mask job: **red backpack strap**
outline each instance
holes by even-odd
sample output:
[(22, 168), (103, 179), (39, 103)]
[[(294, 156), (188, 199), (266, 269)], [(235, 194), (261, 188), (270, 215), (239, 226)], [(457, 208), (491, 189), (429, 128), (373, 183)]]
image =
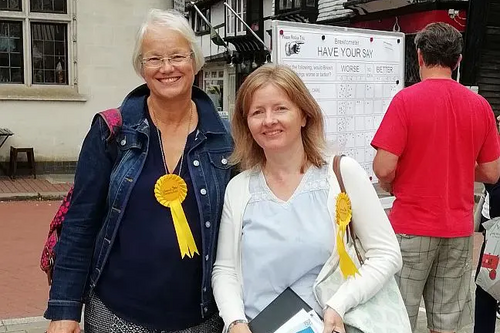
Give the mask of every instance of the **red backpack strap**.
[(114, 109), (110, 109), (103, 111), (99, 112), (98, 115), (101, 116), (107, 125), (110, 132), (109, 137), (108, 135), (107, 141), (111, 140), (112, 138), (116, 136), (122, 125), (122, 118), (121, 113), (119, 109), (113, 108)]

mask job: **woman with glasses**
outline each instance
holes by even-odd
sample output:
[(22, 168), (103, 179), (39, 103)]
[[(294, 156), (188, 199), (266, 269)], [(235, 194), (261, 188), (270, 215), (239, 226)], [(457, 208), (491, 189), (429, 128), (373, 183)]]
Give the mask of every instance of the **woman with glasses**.
[(227, 160), (233, 149), (232, 139), (208, 96), (193, 85), (194, 78), (204, 63), (203, 55), (189, 24), (182, 15), (174, 11), (152, 10), (138, 32), (133, 61), (136, 71), (146, 82), (128, 94), (120, 107), (122, 126), (112, 136), (102, 118), (96, 117), (82, 147), (75, 177), (74, 193), (56, 250), (56, 259), (46, 318), (51, 319), (48, 333), (80, 332), (79, 323), (84, 304), (85, 333), (107, 332), (169, 332), (202, 333), (221, 332), (222, 326), (213, 297), (210, 281), (225, 188), (230, 178), (231, 169)]

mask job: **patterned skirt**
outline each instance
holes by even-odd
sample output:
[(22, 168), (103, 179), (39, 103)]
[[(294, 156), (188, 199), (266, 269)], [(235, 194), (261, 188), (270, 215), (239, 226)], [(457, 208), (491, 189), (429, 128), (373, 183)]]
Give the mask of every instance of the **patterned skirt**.
[(117, 316), (106, 307), (97, 296), (92, 295), (84, 310), (84, 332), (87, 333), (221, 333), (223, 330), (223, 323), (221, 318), (216, 314), (201, 324), (197, 326), (177, 331), (172, 331), (154, 330), (128, 322)]

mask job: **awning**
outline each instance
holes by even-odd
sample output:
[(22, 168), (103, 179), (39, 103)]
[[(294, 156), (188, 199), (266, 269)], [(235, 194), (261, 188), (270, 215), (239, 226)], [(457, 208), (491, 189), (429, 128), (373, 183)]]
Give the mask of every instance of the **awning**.
[(268, 19), (277, 20), (296, 22), (308, 23), (312, 23), (316, 22), (319, 12), (317, 8), (309, 8), (305, 9), (299, 9), (288, 11), (282, 12), (274, 16), (268, 17)]
[(249, 52), (254, 52), (265, 51), (265, 47), (251, 35), (243, 35), (239, 36), (229, 36), (224, 38), (226, 42), (232, 43), (237, 51), (242, 53)]
[(304, 15), (303, 16), (304, 11), (302, 10), (295, 10), (297, 11), (287, 12), (273, 16), (272, 19), (277, 20), (287, 21), (296, 22), (309, 23), (310, 19)]

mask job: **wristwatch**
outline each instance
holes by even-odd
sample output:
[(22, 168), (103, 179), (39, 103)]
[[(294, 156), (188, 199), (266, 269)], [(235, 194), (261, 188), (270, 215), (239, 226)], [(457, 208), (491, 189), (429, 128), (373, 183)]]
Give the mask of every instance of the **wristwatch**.
[(247, 320), (243, 320), (239, 319), (241, 320), (236, 320), (232, 322), (229, 324), (226, 332), (229, 333), (234, 326), (238, 324), (248, 324), (248, 321)]

